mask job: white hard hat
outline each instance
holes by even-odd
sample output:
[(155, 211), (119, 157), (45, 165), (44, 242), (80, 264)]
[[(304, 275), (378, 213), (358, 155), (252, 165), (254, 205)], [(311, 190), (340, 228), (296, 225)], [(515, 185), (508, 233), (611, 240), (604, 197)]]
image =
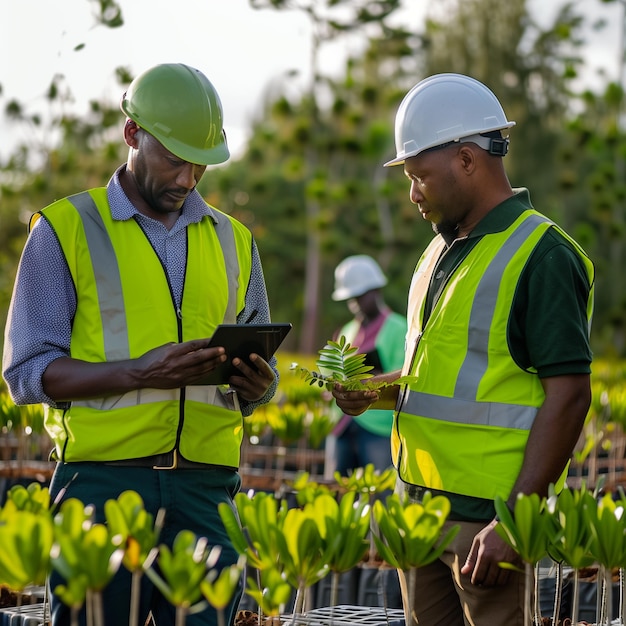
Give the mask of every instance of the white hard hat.
[(492, 91), (482, 83), (468, 76), (451, 73), (444, 73), (431, 76), (421, 81), (408, 92), (401, 103), (395, 118), (395, 141), (397, 156), (383, 165), (387, 166), (403, 164), (406, 159), (415, 156), (428, 149), (453, 142), (473, 142), (493, 154), (504, 156), (508, 148), (508, 139), (482, 137), (482, 133), (511, 128), (516, 122), (508, 121), (500, 103)]
[(355, 255), (346, 258), (335, 268), (335, 289), (332, 295), (333, 300), (338, 301), (343, 301), (352, 298), (358, 297), (371, 290), (383, 287), (387, 284), (387, 280), (380, 267), (376, 261), (371, 257), (367, 255)]

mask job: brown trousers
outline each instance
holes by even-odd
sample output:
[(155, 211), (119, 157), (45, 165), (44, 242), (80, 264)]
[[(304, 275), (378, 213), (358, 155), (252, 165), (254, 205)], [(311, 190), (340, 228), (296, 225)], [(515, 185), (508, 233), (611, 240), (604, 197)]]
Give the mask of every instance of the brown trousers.
[[(414, 616), (406, 616), (406, 626), (490, 626), (524, 626), (524, 574), (512, 570), (506, 586), (488, 587), (479, 587), (470, 583), (470, 577), (462, 575), (460, 571), (470, 550), (474, 536), (486, 525), (482, 523), (460, 522), (448, 521), (444, 526), (442, 537), (452, 525), (460, 524), (461, 530), (439, 559), (431, 564), (416, 570), (414, 578)], [(406, 615), (409, 578), (400, 570), (399, 575), (402, 594)]]

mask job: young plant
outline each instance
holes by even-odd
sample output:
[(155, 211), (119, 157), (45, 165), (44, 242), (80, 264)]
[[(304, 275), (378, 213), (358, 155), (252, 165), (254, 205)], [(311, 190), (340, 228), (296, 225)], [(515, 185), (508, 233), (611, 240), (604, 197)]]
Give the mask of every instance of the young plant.
[(422, 503), (411, 503), (395, 494), (390, 495), (383, 504), (380, 500), (374, 501), (373, 512), (377, 527), (374, 538), (377, 549), (384, 560), (397, 569), (400, 576), (404, 578), (405, 587), (408, 591), (405, 607), (405, 620), (407, 625), (416, 623), (414, 608), (416, 606), (415, 583), (416, 570), (438, 559), (459, 531), (461, 526), (456, 525), (448, 529), (447, 533), (442, 537), (443, 528), (450, 511), (450, 501), (442, 495), (433, 497), (426, 491)]
[(240, 492), (235, 496), (236, 514), (226, 502), (219, 505), (218, 510), (227, 533), (237, 552), (245, 557), (249, 566), (256, 569), (257, 576), (256, 580), (251, 576), (247, 577), (247, 585), (246, 590), (266, 615), (278, 615), (290, 598), (292, 589), (284, 574), (276, 539), (279, 533), (278, 524), (279, 513), (277, 499), (267, 492), (247, 493)]
[(0, 511), (0, 567), (0, 586), (5, 586), (17, 593), (20, 600), (22, 592), (30, 585), (44, 585), (50, 566), (50, 551), (53, 541), (52, 517), (49, 510), (50, 498), (48, 488), (42, 488), (39, 483), (33, 483), (26, 487), (17, 484), (8, 490), (6, 503)]
[[(153, 550), (144, 567), (147, 575), (167, 600), (176, 607), (175, 626), (184, 626), (187, 614), (201, 610), (206, 607), (206, 603), (202, 600), (201, 584), (210, 569), (217, 563), (221, 550), (220, 546), (208, 547), (208, 540), (204, 537), (197, 538), (195, 534), (188, 530), (181, 530), (175, 538), (171, 550), (163, 544)], [(159, 572), (152, 568), (152, 564), (156, 558), (158, 563)]]
[(329, 574), (328, 558), (331, 551), (326, 542), (326, 532), (324, 519), (319, 517), (317, 504), (318, 500), (331, 497), (326, 495), (322, 495), (313, 502), (305, 504), (302, 509), (281, 507), (281, 514), (278, 519), (278, 531), (275, 538), (278, 549), (280, 562), (285, 578), (296, 591), (294, 614), (303, 613), (306, 590)]
[(42, 487), (40, 483), (32, 482), (28, 486), (18, 485), (12, 486), (7, 493), (7, 499), (6, 508), (9, 509), (13, 507), (18, 510), (23, 511), (28, 511), (37, 514), (49, 511), (50, 507), (50, 495), (48, 487)]
[[(551, 558), (560, 565), (565, 563), (573, 569), (572, 608), (571, 615), (573, 624), (578, 624), (579, 603), (580, 599), (579, 572), (582, 568), (591, 566), (596, 561), (590, 551), (593, 538), (587, 520), (586, 508), (595, 510), (596, 506), (595, 496), (583, 486), (577, 490), (571, 490), (566, 487), (558, 495), (551, 493), (548, 499), (547, 506), (554, 518), (556, 526), (556, 533), (554, 538), (548, 546), (548, 551)], [(555, 593), (554, 620), (556, 624), (560, 602)], [(555, 590), (559, 590), (555, 584)]]
[(611, 624), (610, 610), (612, 605), (612, 569), (624, 567), (626, 563), (626, 536), (624, 518), (624, 502), (614, 502), (612, 494), (608, 493), (602, 497), (594, 508), (588, 507), (584, 509), (591, 529), (592, 538), (590, 550), (600, 567), (598, 578), (598, 590), (601, 595), (600, 610), (597, 619), (597, 625)]
[(0, 586), (4, 586), (21, 595), (28, 586), (33, 585), (44, 586), (49, 570), (50, 562), (50, 552), (53, 542), (53, 532), (52, 521), (47, 511), (36, 513), (25, 510), (14, 509), (9, 502), (3, 511), (0, 526)]
[[(343, 334), (337, 341), (329, 340), (324, 348), (319, 351), (316, 364), (320, 371), (312, 371), (300, 366), (296, 363), (292, 364), (291, 369), (297, 371), (305, 381), (312, 385), (317, 385), (331, 391), (335, 384), (339, 383), (348, 390), (359, 390), (366, 389), (375, 390), (385, 388), (389, 383), (383, 382), (376, 383), (366, 380), (373, 376), (371, 372), (372, 366), (365, 365), (366, 355), (358, 353), (358, 347), (351, 345)], [(394, 384), (402, 384), (410, 381), (414, 377), (404, 377), (394, 381)]]
[[(367, 497), (370, 507), (372, 507), (375, 497), (387, 491), (393, 490), (397, 477), (397, 473), (396, 469), (392, 467), (382, 471), (376, 470), (373, 464), (368, 464), (364, 467), (355, 468), (348, 476), (343, 476), (338, 472), (334, 472), (334, 477), (338, 485), (345, 490), (357, 492)], [(374, 536), (372, 532), (370, 535), (370, 545), (368, 558), (368, 562), (375, 562), (375, 551)]]
[(200, 589), (202, 594), (212, 607), (216, 609), (218, 616), (218, 626), (225, 626), (225, 620), (224, 611), (238, 589), (240, 584), (241, 578), (245, 563), (245, 557), (240, 556), (238, 562), (228, 567), (225, 567), (218, 573), (217, 569), (211, 569), (200, 583)]
[(329, 569), (332, 573), (331, 590), (331, 607), (337, 604), (339, 576), (355, 567), (362, 559), (368, 549), (369, 543), (367, 538), (370, 528), (370, 506), (366, 498), (360, 497), (356, 501), (356, 491), (349, 491), (342, 496), (339, 502), (333, 497), (329, 495), (319, 495), (312, 504), (320, 517), (317, 519), (324, 521), (324, 534), (325, 542), (329, 547), (327, 559)]
[[(524, 606), (525, 618), (525, 624), (541, 624), (539, 604), (538, 579), (535, 575), (535, 565), (548, 554), (548, 546), (554, 535), (554, 521), (546, 508), (547, 498), (540, 498), (538, 494), (533, 493), (528, 495), (519, 494), (515, 502), (513, 515), (502, 497), (496, 496), (495, 501), (495, 508), (501, 522), (496, 525), (496, 531), (518, 554), (525, 566), (525, 601)], [(531, 592), (534, 588), (535, 601), (531, 604)], [(502, 567), (508, 566), (512, 568), (510, 564), (501, 564)]]
[(73, 623), (80, 608), (86, 601), (87, 617), (87, 624), (104, 625), (102, 593), (121, 565), (124, 552), (121, 546), (121, 537), (113, 535), (105, 524), (92, 523), (93, 508), (85, 505), (77, 499), (70, 498), (61, 505), (59, 512), (54, 518), (55, 542), (51, 551), (51, 561), (53, 566), (65, 580), (65, 584), (58, 585), (54, 591), (71, 610)]
[(287, 485), (294, 491), (296, 500), (299, 505), (303, 506), (307, 503), (312, 503), (320, 495), (325, 494), (333, 496), (336, 495), (336, 489), (332, 489), (327, 485), (318, 483), (310, 479), (310, 474), (307, 472), (300, 472), (293, 481), (287, 481)]
[(152, 515), (145, 510), (143, 499), (137, 492), (129, 490), (121, 493), (117, 499), (108, 500), (105, 504), (104, 509), (108, 526), (112, 534), (120, 537), (121, 543), (124, 547), (123, 565), (131, 574), (131, 600), (129, 626), (137, 626), (139, 613), (140, 587), (141, 578), (143, 574), (143, 565), (152, 550), (156, 545), (164, 514), (164, 509), (158, 512), (156, 525)]

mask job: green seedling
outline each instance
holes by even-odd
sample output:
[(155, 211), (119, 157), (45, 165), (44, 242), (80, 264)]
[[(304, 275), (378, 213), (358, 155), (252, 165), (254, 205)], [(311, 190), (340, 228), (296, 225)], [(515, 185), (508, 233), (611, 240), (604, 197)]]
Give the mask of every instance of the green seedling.
[(75, 611), (87, 600), (87, 622), (100, 625), (104, 623), (101, 592), (107, 585), (120, 567), (124, 553), (121, 536), (112, 534), (105, 524), (92, 523), (93, 507), (86, 506), (74, 497), (63, 502), (54, 520), (55, 541), (51, 551), (51, 565), (67, 582), (57, 587), (55, 591), (63, 601)]
[[(580, 596), (579, 577), (579, 570), (592, 565), (596, 561), (590, 551), (593, 538), (587, 519), (586, 508), (596, 509), (595, 496), (583, 486), (577, 490), (571, 490), (565, 487), (559, 495), (551, 493), (547, 502), (549, 512), (553, 515), (556, 528), (554, 537), (548, 546), (548, 552), (551, 558), (559, 564), (564, 563), (573, 568), (572, 607), (572, 620), (574, 624), (578, 623), (578, 617)], [(558, 620), (557, 612), (560, 607), (560, 597), (555, 596), (554, 613)], [(554, 585), (560, 591), (561, 587)]]
[(159, 511), (156, 525), (152, 515), (145, 510), (143, 499), (137, 492), (129, 490), (121, 493), (117, 499), (108, 500), (104, 507), (107, 523), (111, 533), (120, 537), (124, 550), (122, 563), (131, 574), (131, 601), (129, 626), (136, 626), (138, 622), (141, 578), (143, 574), (143, 565), (157, 543), (159, 531), (162, 524), (163, 510)]
[(21, 593), (30, 585), (44, 586), (50, 565), (50, 552), (52, 547), (54, 534), (51, 517), (46, 509), (36, 513), (26, 510), (8, 510), (4, 508), (0, 525), (0, 586), (6, 586), (17, 593)]
[(342, 496), (339, 502), (329, 495), (320, 496), (315, 499), (314, 505), (320, 516), (324, 518), (325, 530), (325, 540), (330, 549), (328, 553), (328, 566), (332, 573), (331, 588), (331, 606), (335, 606), (337, 602), (339, 579), (340, 574), (348, 571), (355, 567), (363, 558), (369, 546), (368, 535), (370, 527), (370, 506), (366, 498), (361, 497), (357, 500), (357, 492), (349, 491)]
[(275, 406), (275, 410), (271, 410), (267, 411), (267, 421), (273, 433), (283, 444), (288, 445), (297, 441), (302, 438), (305, 432), (305, 424), (308, 408), (306, 404), (302, 403), (296, 404), (287, 403), (282, 406)]
[(401, 499), (399, 495), (393, 494), (386, 498), (385, 504), (379, 500), (374, 502), (373, 513), (376, 524), (374, 540), (379, 553), (388, 564), (398, 569), (398, 573), (402, 577), (409, 592), (405, 609), (408, 623), (416, 622), (414, 607), (416, 606), (415, 579), (417, 569), (437, 560), (460, 530), (458, 524), (452, 527), (442, 536), (443, 526), (450, 512), (450, 501), (443, 496), (432, 497), (430, 492), (425, 492), (422, 503), (412, 503)]
[(328, 554), (330, 550), (325, 540), (326, 536), (325, 532), (324, 519), (319, 517), (317, 506), (318, 500), (331, 497), (323, 494), (317, 498), (312, 503), (308, 503), (301, 509), (283, 507), (278, 520), (278, 531), (275, 538), (279, 554), (279, 561), (286, 579), (296, 591), (294, 614), (303, 612), (306, 589), (325, 577), (329, 573), (328, 560)]
[(338, 472), (334, 472), (334, 478), (339, 486), (348, 491), (355, 491), (368, 496), (373, 496), (394, 488), (397, 477), (397, 471), (392, 467), (382, 471), (376, 470), (374, 464), (368, 464), (364, 467), (357, 468), (347, 476), (343, 476)]
[(624, 508), (626, 501), (615, 502), (609, 492), (597, 502), (597, 507), (588, 506), (584, 509), (588, 523), (591, 529), (592, 539), (590, 547), (591, 553), (600, 566), (598, 581), (599, 585), (598, 589), (601, 596), (600, 610), (597, 620), (598, 624), (611, 624), (609, 612), (612, 605), (612, 569), (623, 567), (626, 563), (626, 534), (624, 514)]
[[(334, 477), (339, 487), (349, 491), (355, 491), (367, 497), (371, 507), (376, 496), (387, 491), (393, 490), (397, 477), (397, 471), (392, 467), (382, 471), (376, 470), (373, 464), (367, 464), (366, 466), (357, 468), (347, 476), (343, 476), (338, 472), (334, 472)], [(374, 535), (370, 534), (369, 561), (375, 561), (375, 550)]]
[(442, 539), (441, 535), (442, 529), (450, 510), (449, 500), (443, 496), (432, 497), (427, 491), (422, 503), (403, 502), (397, 494), (390, 495), (385, 502), (375, 501), (373, 507), (373, 512), (377, 527), (375, 542), (379, 552), (386, 562), (396, 568), (403, 570), (425, 566), (439, 558), (445, 549), (459, 531), (459, 526), (452, 527)]
[(275, 616), (279, 615), (283, 608), (291, 598), (292, 591), (292, 587), (286, 580), (279, 566), (277, 565), (257, 571), (257, 581), (252, 577), (248, 577), (246, 591), (257, 603), (263, 613), (269, 616)]
[(240, 556), (238, 562), (228, 567), (224, 567), (219, 573), (216, 569), (211, 569), (205, 578), (200, 582), (200, 590), (202, 594), (211, 606), (215, 608), (218, 614), (218, 626), (224, 626), (224, 610), (233, 598), (239, 587), (245, 564), (245, 557)]
[[(144, 565), (146, 574), (163, 595), (176, 609), (176, 615), (175, 626), (184, 626), (187, 615), (191, 612), (196, 612), (206, 608), (206, 603), (202, 601), (201, 584), (210, 569), (217, 563), (221, 550), (219, 545), (209, 549), (207, 539), (203, 537), (197, 538), (195, 534), (188, 530), (182, 530), (176, 535), (171, 549), (163, 544), (153, 550), (150, 556)], [(160, 574), (152, 567), (152, 563), (156, 560), (158, 564)]]
[[(371, 372), (374, 367), (365, 365), (366, 354), (358, 354), (358, 347), (351, 345), (343, 334), (337, 341), (329, 340), (324, 348), (320, 350), (316, 364), (320, 371), (312, 371), (300, 366), (296, 363), (292, 364), (291, 369), (299, 373), (302, 378), (311, 385), (317, 385), (331, 391), (335, 384), (341, 384), (346, 390), (379, 390), (389, 385), (385, 382), (375, 382), (366, 380), (373, 376)], [(411, 381), (414, 377), (403, 377), (397, 380), (392, 384), (403, 384)]]
[(296, 501), (301, 507), (308, 503), (313, 503), (318, 496), (323, 494), (334, 495), (334, 491), (327, 485), (318, 483), (309, 479), (311, 475), (307, 472), (300, 472), (293, 481), (287, 481), (287, 485), (295, 492)]
[(26, 487), (17, 484), (8, 490), (6, 503), (0, 511), (0, 568), (0, 585), (4, 585), (20, 595), (30, 585), (44, 585), (50, 565), (50, 551), (53, 541), (52, 519), (49, 510), (50, 498), (48, 488), (42, 488), (39, 483), (32, 483)]
[(49, 489), (34, 481), (27, 486), (19, 485), (12, 486), (7, 493), (7, 500), (5, 507), (8, 511), (12, 508), (22, 511), (28, 511), (37, 514), (50, 511), (50, 496)]
[(227, 533), (234, 547), (240, 555), (244, 555), (251, 567), (261, 570), (275, 566), (279, 557), (275, 541), (275, 536), (277, 532), (278, 506), (276, 499), (270, 494), (263, 492), (258, 492), (254, 496), (241, 492), (235, 496), (235, 500), (238, 516), (227, 503), (220, 503), (218, 510)]
[[(502, 497), (496, 496), (495, 501), (495, 508), (501, 522), (496, 527), (496, 531), (517, 553), (524, 563), (525, 579), (525, 623), (530, 623), (532, 610), (532, 623), (540, 623), (540, 610), (537, 589), (538, 581), (535, 575), (535, 565), (548, 554), (548, 546), (555, 534), (554, 521), (547, 508), (547, 500), (535, 493), (526, 495), (520, 493), (516, 498), (513, 515)], [(501, 562), (500, 566), (504, 568), (516, 569), (514, 565)], [(535, 601), (531, 603), (531, 592), (535, 588)]]

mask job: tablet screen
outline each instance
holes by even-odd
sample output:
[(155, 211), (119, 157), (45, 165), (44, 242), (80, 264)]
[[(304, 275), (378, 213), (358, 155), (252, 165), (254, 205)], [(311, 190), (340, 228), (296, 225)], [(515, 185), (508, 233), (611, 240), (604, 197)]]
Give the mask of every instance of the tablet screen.
[(248, 358), (251, 353), (259, 354), (264, 360), (269, 361), (293, 326), (291, 323), (272, 323), (268, 324), (223, 324), (218, 326), (212, 336), (208, 347), (215, 347), (222, 346), (226, 349), (227, 360), (209, 374), (207, 378), (198, 384), (209, 385), (226, 384), (231, 376), (240, 375), (240, 371), (232, 365), (232, 360), (237, 357), (248, 363)]

